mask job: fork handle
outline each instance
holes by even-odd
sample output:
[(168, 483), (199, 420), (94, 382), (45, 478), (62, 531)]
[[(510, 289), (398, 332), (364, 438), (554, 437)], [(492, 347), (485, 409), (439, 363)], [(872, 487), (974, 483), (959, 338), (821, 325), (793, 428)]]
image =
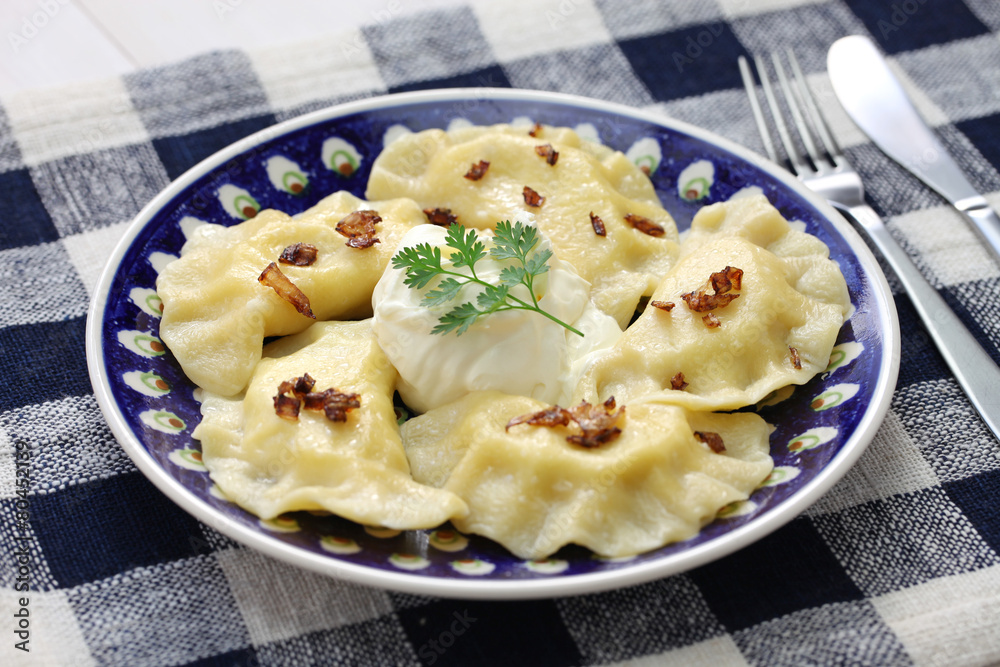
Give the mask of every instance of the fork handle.
[(878, 214), (867, 205), (851, 207), (837, 207), (864, 228), (897, 276), (941, 354), (982, 419), (996, 437), (1000, 439), (1000, 369), (937, 291), (923, 276), (902, 248), (892, 237)]

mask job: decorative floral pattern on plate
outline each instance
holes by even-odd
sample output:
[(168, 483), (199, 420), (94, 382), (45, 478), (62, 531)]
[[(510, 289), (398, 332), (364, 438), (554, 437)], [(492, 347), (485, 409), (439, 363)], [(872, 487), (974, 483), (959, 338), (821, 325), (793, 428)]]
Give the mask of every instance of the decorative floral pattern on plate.
[(568, 561), (557, 559), (537, 559), (533, 560), (525, 561), (524, 566), (531, 571), (539, 574), (552, 575), (559, 574), (567, 570), (569, 566)]
[(822, 411), (830, 409), (838, 406), (854, 397), (860, 389), (859, 385), (851, 383), (841, 383), (833, 386), (814, 398), (810, 405), (814, 411)]
[(492, 563), (479, 559), (463, 559), (450, 562), (450, 564), (453, 569), (461, 574), (473, 576), (481, 576), (489, 574), (495, 570), (496, 566)]
[(355, 540), (343, 537), (326, 535), (320, 538), (320, 545), (325, 551), (336, 554), (345, 555), (360, 553), (361, 548)]
[(836, 428), (820, 426), (812, 428), (789, 441), (787, 449), (791, 452), (798, 452), (813, 449), (831, 441), (836, 437), (838, 432)]
[(133, 389), (144, 395), (153, 397), (164, 396), (170, 393), (171, 388), (168, 382), (159, 375), (150, 371), (140, 371), (136, 370), (123, 374), (123, 378), (126, 384)]
[(309, 184), (309, 179), (307, 175), (298, 164), (283, 156), (277, 155), (268, 159), (266, 163), (267, 174), (273, 186), (279, 190), (296, 196), (303, 194)]
[(178, 258), (178, 256), (172, 254), (160, 252), (154, 252), (149, 255), (148, 260), (149, 264), (155, 271), (158, 275), (164, 269), (166, 265)]
[(151, 316), (158, 318), (162, 316), (163, 305), (162, 301), (153, 289), (136, 287), (131, 290), (129, 294), (130, 300), (145, 313)]
[(151, 428), (166, 433), (172, 434), (182, 432), (186, 427), (185, 422), (173, 412), (162, 410), (147, 410), (139, 415), (140, 421)]
[(297, 520), (294, 516), (284, 514), (269, 520), (262, 519), (258, 521), (260, 525), (269, 531), (279, 533), (293, 533), (300, 532), (302, 528)]
[(338, 137), (331, 137), (324, 142), (322, 148), (322, 161), (326, 167), (342, 177), (351, 177), (361, 164), (362, 156), (354, 146), (343, 139)]
[(825, 370), (826, 376), (846, 366), (856, 360), (865, 349), (863, 344), (852, 341), (836, 345), (831, 352), (829, 364)]
[(430, 532), (428, 541), (431, 546), (439, 550), (449, 552), (455, 552), (465, 549), (468, 545), (468, 539), (456, 530), (450, 529), (441, 529)]
[(633, 144), (625, 154), (627, 158), (642, 170), (648, 175), (653, 175), (659, 167), (662, 157), (662, 153), (659, 143), (654, 139), (650, 137), (644, 137)]
[(426, 568), (430, 565), (430, 561), (420, 556), (411, 554), (399, 553), (393, 553), (389, 558), (389, 562), (398, 568), (410, 571), (420, 570)]
[(697, 160), (686, 167), (678, 176), (677, 185), (679, 195), (684, 199), (690, 201), (696, 201), (708, 197), (711, 193), (711, 188), (714, 183), (715, 168), (713, 162), (706, 160)]
[(795, 388), (792, 384), (775, 390), (768, 394), (755, 405), (758, 409), (775, 405), (784, 401), (791, 397), (793, 395)]
[(753, 500), (743, 500), (731, 503), (721, 508), (717, 514), (717, 518), (734, 518), (749, 515), (757, 509), (758, 505)]
[(768, 476), (761, 483), (759, 488), (774, 486), (790, 481), (796, 478), (800, 473), (800, 469), (790, 466), (779, 466), (774, 468)]
[(372, 526), (364, 526), (364, 532), (373, 537), (381, 539), (388, 539), (398, 535), (402, 532), (395, 529)]
[(180, 467), (195, 471), (206, 472), (207, 470), (202, 460), (202, 455), (200, 451), (189, 448), (174, 450), (169, 456), (170, 460)]
[(241, 220), (246, 220), (255, 217), (261, 209), (261, 205), (247, 190), (231, 184), (225, 184), (219, 187), (217, 196), (225, 211), (234, 218)]

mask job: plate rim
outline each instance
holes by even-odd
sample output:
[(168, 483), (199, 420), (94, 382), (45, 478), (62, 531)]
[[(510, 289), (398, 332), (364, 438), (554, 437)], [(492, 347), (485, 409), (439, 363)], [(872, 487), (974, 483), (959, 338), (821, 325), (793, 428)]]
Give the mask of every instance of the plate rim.
[[(530, 599), (587, 594), (625, 587), (684, 572), (728, 555), (765, 537), (807, 510), (852, 468), (871, 442), (888, 411), (900, 368), (900, 336), (898, 316), (889, 285), (876, 259), (858, 232), (827, 202), (813, 193), (785, 170), (739, 144), (684, 121), (616, 103), (564, 93), (529, 90), (470, 87), (392, 93), (330, 106), (264, 128), (203, 159), (165, 187), (132, 218), (103, 268), (92, 294), (87, 314), (85, 345), (88, 371), (98, 405), (113, 434), (140, 472), (174, 503), (205, 524), (240, 543), (279, 560), (344, 581), (401, 592), (449, 598), (505, 600)], [(363, 112), (421, 103), (462, 102), (470, 99), (542, 102), (625, 116), (682, 133), (722, 149), (760, 169), (815, 207), (846, 241), (870, 283), (881, 320), (887, 320), (883, 333), (883, 356), (871, 402), (843, 447), (813, 479), (774, 509), (720, 537), (671, 557), (605, 571), (537, 579), (507, 580), (449, 579), (384, 570), (312, 553), (253, 530), (213, 509), (160, 466), (131, 430), (112, 395), (104, 359), (102, 328), (110, 288), (124, 255), (155, 214), (192, 183), (212, 169), (265, 142), (326, 121)]]

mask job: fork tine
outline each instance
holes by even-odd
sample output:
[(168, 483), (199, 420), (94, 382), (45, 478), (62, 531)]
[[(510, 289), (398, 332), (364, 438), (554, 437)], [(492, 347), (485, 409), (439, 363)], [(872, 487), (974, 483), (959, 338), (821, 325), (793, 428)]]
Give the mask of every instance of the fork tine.
[(793, 120), (808, 156), (817, 166), (822, 158), (813, 140), (812, 131), (805, 121), (800, 105), (798, 96), (794, 95), (788, 77), (777, 53), (772, 53), (771, 57), (778, 80)]
[(811, 171), (811, 167), (804, 160), (801, 153), (792, 138), (784, 121), (784, 115), (779, 105), (764, 64), (759, 57), (755, 56), (754, 60), (758, 75), (761, 81), (763, 91), (780, 138), (793, 170), (797, 174), (803, 174)]
[(755, 122), (766, 151), (772, 162), (779, 163), (780, 159), (775, 148), (770, 131), (765, 120), (756, 92), (755, 81), (746, 58), (741, 55), (738, 59), (738, 64), (744, 86), (748, 97)]
[(814, 96), (809, 86), (793, 50), (788, 48), (786, 54), (792, 70), (797, 92), (815, 129), (824, 148), (833, 161), (834, 165), (840, 167), (844, 160), (841, 148), (833, 136), (824, 116), (820, 112)]

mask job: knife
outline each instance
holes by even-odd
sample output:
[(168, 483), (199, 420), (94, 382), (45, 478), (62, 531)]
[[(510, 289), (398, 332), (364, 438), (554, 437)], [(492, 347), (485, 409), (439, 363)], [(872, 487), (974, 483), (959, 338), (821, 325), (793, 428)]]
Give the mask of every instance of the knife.
[(855, 35), (839, 39), (830, 47), (827, 60), (828, 71), (836, 96), (856, 125), (885, 153), (948, 201), (969, 220), (996, 259), (1000, 262), (1000, 219), (981, 194), (977, 192), (934, 133), (921, 118), (899, 82), (871, 40), (863, 36)]

